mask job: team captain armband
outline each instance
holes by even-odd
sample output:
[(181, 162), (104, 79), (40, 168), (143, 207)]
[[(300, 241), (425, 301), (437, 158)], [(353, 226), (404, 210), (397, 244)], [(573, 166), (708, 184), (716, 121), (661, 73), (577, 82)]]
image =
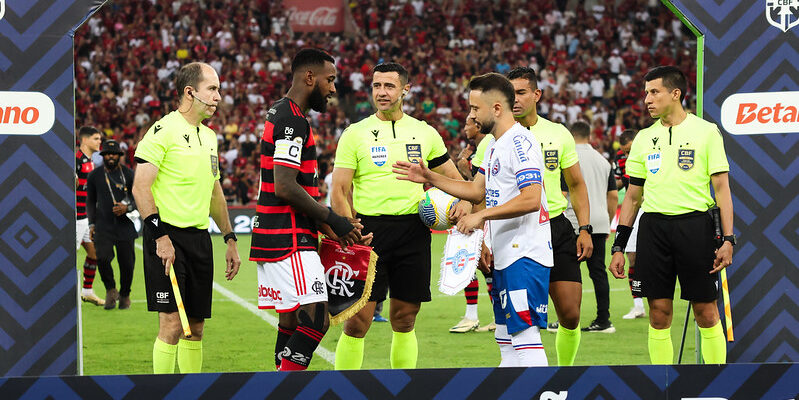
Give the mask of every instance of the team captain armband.
[(523, 188), (534, 184), (542, 184), (542, 177), (539, 169), (533, 168), (526, 168), (521, 170), (516, 173), (516, 183), (519, 190)]
[(297, 137), (292, 140), (282, 139), (275, 141), (274, 162), (279, 163), (280, 162), (299, 167), (301, 165), (302, 143), (302, 138)]

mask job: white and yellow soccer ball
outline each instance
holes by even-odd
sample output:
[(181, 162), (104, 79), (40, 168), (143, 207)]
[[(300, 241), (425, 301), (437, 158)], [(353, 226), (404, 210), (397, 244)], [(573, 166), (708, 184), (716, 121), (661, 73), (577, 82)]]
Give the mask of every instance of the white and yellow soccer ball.
[(425, 192), (418, 206), (418, 213), (423, 223), (430, 228), (434, 230), (447, 230), (453, 226), (448, 219), (449, 210), (460, 200), (455, 197), (448, 194), (437, 188), (433, 187)]

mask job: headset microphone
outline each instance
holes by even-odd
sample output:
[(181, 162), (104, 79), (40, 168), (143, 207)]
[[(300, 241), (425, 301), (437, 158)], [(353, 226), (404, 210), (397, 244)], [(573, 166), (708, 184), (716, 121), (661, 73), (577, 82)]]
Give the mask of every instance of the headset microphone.
[(193, 94), (190, 90), (188, 94), (203, 104), (207, 106), (213, 106), (215, 105), (211, 104), (205, 102), (198, 97)]

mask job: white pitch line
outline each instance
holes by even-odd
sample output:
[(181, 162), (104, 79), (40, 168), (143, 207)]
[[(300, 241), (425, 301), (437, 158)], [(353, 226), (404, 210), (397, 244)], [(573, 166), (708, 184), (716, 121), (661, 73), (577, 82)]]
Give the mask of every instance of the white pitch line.
[[(231, 301), (236, 303), (262, 319), (277, 330), (278, 324), (278, 319), (264, 311), (260, 310), (255, 306), (226, 288), (214, 281), (213, 288)], [(314, 353), (317, 354), (330, 364), (334, 366), (335, 357), (335, 353), (319, 345)], [(143, 250), (143, 248), (139, 243), (135, 243), (136, 247)]]

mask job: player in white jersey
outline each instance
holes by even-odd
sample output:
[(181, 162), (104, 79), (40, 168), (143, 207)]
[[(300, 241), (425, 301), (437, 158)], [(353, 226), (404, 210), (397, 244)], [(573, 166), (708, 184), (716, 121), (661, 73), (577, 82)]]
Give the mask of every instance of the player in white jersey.
[(501, 74), (489, 73), (472, 79), (469, 86), (470, 118), (476, 119), (483, 133), (493, 135), (492, 144), (483, 165), (473, 181), (456, 181), (430, 172), (422, 162), (415, 164), (401, 160), (393, 165), (399, 179), (431, 184), (455, 196), (476, 204), (485, 199), (486, 209), (459, 218), (457, 225), (459, 231), (468, 233), (487, 224), (491, 238), (494, 261), (494, 284), (493, 291), (496, 328), (495, 335), (502, 357), (501, 367), (548, 365), (540, 335), (540, 328), (546, 327), (549, 278), (549, 271), (553, 264), (550, 229), (542, 178), (543, 161), (539, 143), (529, 131), (514, 121), (512, 111), (515, 93), (510, 82)]

